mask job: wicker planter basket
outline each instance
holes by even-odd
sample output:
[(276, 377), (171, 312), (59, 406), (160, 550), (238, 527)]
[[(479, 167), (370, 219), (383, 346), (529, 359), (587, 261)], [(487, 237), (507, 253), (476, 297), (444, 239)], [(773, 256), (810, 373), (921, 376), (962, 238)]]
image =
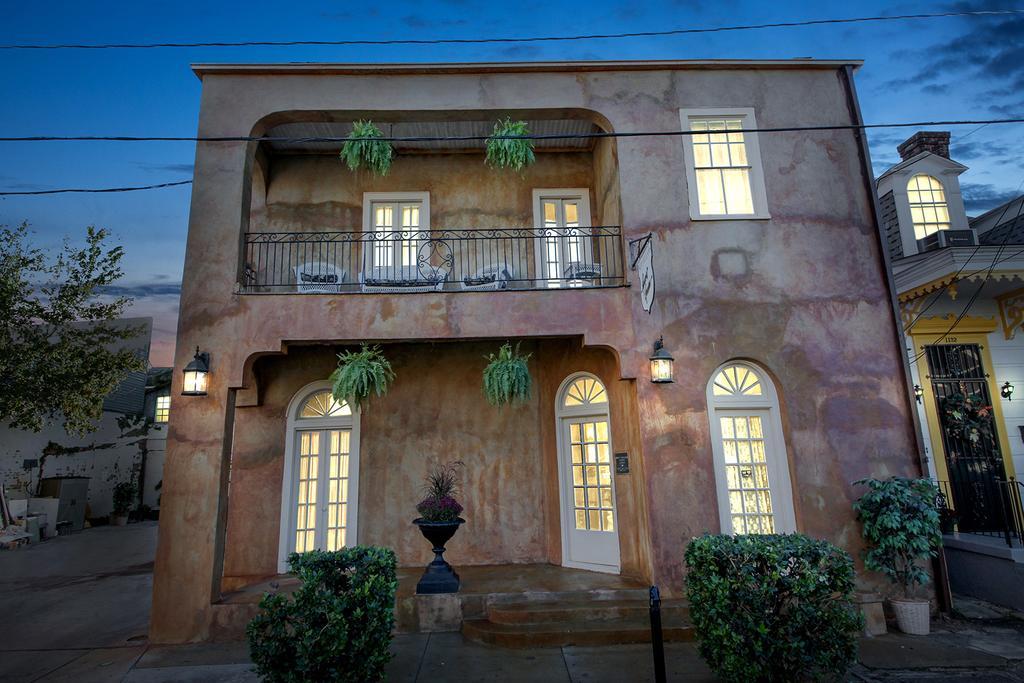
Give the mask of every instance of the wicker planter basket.
[(895, 615), (898, 627), (903, 633), (914, 635), (928, 635), (930, 631), (930, 604), (927, 600), (889, 599)]

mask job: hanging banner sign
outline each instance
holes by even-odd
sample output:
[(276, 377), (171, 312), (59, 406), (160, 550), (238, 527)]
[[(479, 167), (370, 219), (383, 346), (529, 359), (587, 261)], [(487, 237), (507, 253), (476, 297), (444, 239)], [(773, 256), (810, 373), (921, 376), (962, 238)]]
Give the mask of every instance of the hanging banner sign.
[(655, 277), (653, 265), (653, 247), (652, 234), (631, 242), (630, 251), (636, 253), (631, 268), (637, 272), (642, 306), (644, 310), (650, 313), (652, 308), (655, 294)]

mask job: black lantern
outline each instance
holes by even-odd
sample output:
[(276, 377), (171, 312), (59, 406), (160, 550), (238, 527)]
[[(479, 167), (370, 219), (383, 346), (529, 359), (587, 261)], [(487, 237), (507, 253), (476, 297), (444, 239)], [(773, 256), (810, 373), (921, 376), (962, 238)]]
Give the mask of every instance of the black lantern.
[(1002, 397), (1006, 399), (1007, 401), (1011, 401), (1014, 390), (1014, 385), (1007, 381), (1002, 385), (1000, 393)]
[(913, 385), (913, 390), (916, 401), (920, 404), (921, 403), (924, 392), (923, 388), (918, 384)]
[(674, 359), (664, 347), (663, 341), (663, 337), (660, 337), (654, 344), (653, 353), (650, 357), (651, 381), (654, 383), (669, 383), (673, 382), (673, 365)]
[(199, 351), (198, 345), (194, 357), (184, 368), (184, 380), (182, 396), (207, 396), (208, 379), (210, 360), (208, 353)]

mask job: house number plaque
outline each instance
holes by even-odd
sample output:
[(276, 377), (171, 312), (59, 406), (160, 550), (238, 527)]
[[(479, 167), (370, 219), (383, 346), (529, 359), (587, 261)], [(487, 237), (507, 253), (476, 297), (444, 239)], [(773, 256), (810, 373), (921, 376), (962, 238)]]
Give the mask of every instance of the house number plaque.
[(616, 474), (624, 474), (629, 473), (629, 466), (628, 453), (624, 452), (614, 454), (615, 468)]

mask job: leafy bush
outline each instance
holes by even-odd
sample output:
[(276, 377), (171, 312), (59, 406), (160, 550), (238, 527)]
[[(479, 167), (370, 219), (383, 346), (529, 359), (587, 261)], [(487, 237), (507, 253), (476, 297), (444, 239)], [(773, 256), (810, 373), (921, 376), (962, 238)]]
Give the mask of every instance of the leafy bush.
[(387, 175), (392, 164), (393, 150), (391, 144), (379, 139), (384, 137), (383, 132), (371, 121), (356, 121), (353, 125), (353, 129), (341, 147), (340, 157), (353, 172), (364, 166), (379, 177)]
[(919, 560), (936, 556), (942, 541), (941, 528), (941, 515), (938, 503), (940, 496), (937, 486), (928, 479), (909, 479), (901, 477), (893, 477), (887, 480), (865, 479), (854, 483), (867, 486), (870, 490), (854, 503), (854, 508), (863, 526), (863, 536), (870, 547), (864, 554), (865, 565), (870, 569), (882, 573), (902, 588), (904, 597), (908, 597), (912, 585), (928, 583), (929, 579), (928, 571), (918, 564)]
[(417, 510), (424, 520), (432, 522), (443, 522), (457, 520), (463, 508), (453, 496), (458, 488), (458, 469), (464, 463), (454, 462), (436, 468), (427, 475), (424, 488), (426, 496), (417, 506)]
[(830, 543), (795, 534), (734, 536), (706, 535), (692, 540), (684, 553), (688, 570), (686, 582), (691, 617), (699, 643), (700, 654), (719, 677), (727, 681), (794, 681), (842, 674), (855, 659), (858, 635), (863, 619), (853, 603), (854, 573), (852, 557)]
[(370, 397), (371, 392), (378, 396), (384, 396), (395, 376), (390, 364), (378, 346), (370, 347), (364, 344), (359, 352), (346, 351), (338, 355), (339, 364), (329, 378), (332, 383), (332, 395), (337, 400), (344, 400), (354, 407), (362, 406)]
[(532, 354), (520, 355), (518, 343), (513, 351), (510, 343), (502, 345), (497, 356), (490, 354), (486, 358), (489, 362), (483, 373), (483, 391), (489, 403), (497, 407), (517, 400), (522, 401), (529, 400), (532, 382), (527, 363)]
[(114, 515), (123, 516), (127, 515), (135, 503), (137, 495), (137, 488), (134, 482), (130, 481), (127, 481), (116, 484), (113, 490), (112, 502)]
[(275, 683), (324, 682), (357, 682), (382, 680), (388, 660), (394, 617), (393, 612), (397, 582), (395, 553), (390, 549), (370, 546), (356, 546), (332, 552), (316, 551), (289, 555), (289, 567), (303, 582), (291, 598), (280, 594), (266, 594), (260, 602), (260, 612), (248, 625), (246, 630), (253, 662), (262, 680)]
[(495, 168), (508, 168), (518, 172), (535, 162), (534, 141), (528, 138), (516, 139), (510, 136), (529, 136), (530, 132), (527, 123), (523, 121), (512, 122), (510, 117), (495, 123), (492, 135), (486, 142), (486, 163)]

